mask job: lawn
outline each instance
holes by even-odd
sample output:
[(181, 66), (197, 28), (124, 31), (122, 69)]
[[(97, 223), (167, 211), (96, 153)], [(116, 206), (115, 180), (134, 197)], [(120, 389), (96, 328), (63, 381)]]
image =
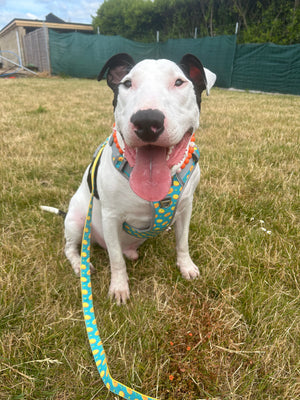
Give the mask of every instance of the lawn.
[[(300, 397), (300, 337), (299, 210), (300, 98), (295, 96), (259, 94), (214, 89), (209, 97), (203, 96), (201, 126), (196, 135), (201, 154), (200, 164), (202, 171), (201, 181), (194, 198), (194, 207), (190, 230), (190, 249), (193, 260), (200, 268), (201, 278), (191, 282), (183, 280), (175, 265), (175, 239), (173, 230), (146, 242), (141, 248), (139, 261), (127, 262), (132, 297), (126, 306), (118, 306), (107, 297), (109, 282), (108, 256), (99, 246), (92, 249), (92, 261), (97, 270), (92, 279), (95, 310), (111, 373), (114, 378), (141, 392), (162, 399), (296, 399)], [(38, 207), (42, 204), (67, 209), (69, 200), (81, 181), (81, 177), (97, 146), (110, 134), (113, 121), (112, 94), (105, 84), (90, 80), (48, 78), (0, 80), (1, 175), (2, 179), (1, 204), (0, 317), (0, 399), (69, 400), (116, 399), (103, 385), (89, 349), (81, 306), (80, 284), (64, 255), (63, 221), (61, 217), (42, 212)]]

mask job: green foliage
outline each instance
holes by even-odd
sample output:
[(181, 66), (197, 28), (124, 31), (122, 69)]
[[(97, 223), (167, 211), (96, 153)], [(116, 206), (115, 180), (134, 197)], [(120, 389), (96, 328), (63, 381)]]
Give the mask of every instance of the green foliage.
[(292, 6), (293, 1), (289, 1), (285, 2), (277, 0), (272, 0), (267, 8), (262, 4), (264, 2), (257, 2), (257, 8), (255, 14), (253, 14), (253, 22), (249, 24), (248, 29), (242, 32), (242, 42), (253, 42), (260, 43), (271, 42), (284, 45), (287, 45), (300, 42), (300, 7)]
[(152, 38), (150, 33), (155, 23), (155, 13), (153, 9), (151, 0), (106, 0), (99, 9), (96, 17), (93, 17), (93, 24), (96, 30), (99, 26), (100, 34), (111, 35), (120, 35), (129, 39), (132, 39), (144, 41), (153, 41), (154, 35)]
[(47, 110), (44, 106), (40, 105), (39, 106), (36, 110), (32, 111), (33, 113), (38, 114), (44, 113), (48, 111)]
[(171, 38), (189, 38), (194, 37), (196, 27), (198, 37), (211, 36), (234, 33), (236, 22), (240, 23), (238, 39), (240, 43), (253, 42), (261, 43), (266, 42), (271, 42), (279, 44), (292, 44), (300, 42), (300, 13), (299, 0), (188, 0), (105, 0), (98, 10), (96, 15), (93, 19), (93, 25), (95, 29), (99, 28), (101, 34), (108, 35), (120, 35), (128, 39), (146, 42), (151, 42), (155, 41), (157, 29), (160, 33), (160, 40), (164, 41)]

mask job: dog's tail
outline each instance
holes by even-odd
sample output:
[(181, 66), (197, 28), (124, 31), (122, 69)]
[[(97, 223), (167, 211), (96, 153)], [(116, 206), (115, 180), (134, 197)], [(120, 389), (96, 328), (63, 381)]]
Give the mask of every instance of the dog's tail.
[(64, 218), (66, 217), (67, 213), (61, 210), (54, 207), (46, 206), (41, 205), (40, 208), (44, 211), (50, 212), (63, 217)]

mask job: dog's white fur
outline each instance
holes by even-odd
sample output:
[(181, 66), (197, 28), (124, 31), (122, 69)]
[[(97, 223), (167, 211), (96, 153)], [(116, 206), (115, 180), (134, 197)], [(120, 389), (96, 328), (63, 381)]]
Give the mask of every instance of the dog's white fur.
[[(169, 60), (144, 60), (133, 67), (128, 74), (124, 76), (118, 86), (117, 103), (115, 109), (115, 118), (118, 141), (123, 149), (127, 146), (132, 150), (144, 145), (143, 141), (135, 134), (134, 125), (130, 122), (131, 116), (139, 110), (154, 109), (160, 110), (165, 116), (164, 130), (155, 143), (156, 146), (171, 148), (177, 144), (191, 127), (196, 130), (199, 124), (199, 110), (193, 85), (179, 66)], [(144, 241), (128, 234), (121, 228), (124, 222), (141, 229), (145, 228), (149, 225), (152, 218), (152, 208), (150, 202), (143, 199), (133, 192), (128, 182), (112, 164), (111, 146), (107, 145), (104, 149), (97, 177), (97, 186), (100, 198), (94, 201), (92, 220), (92, 239), (108, 250), (111, 272), (111, 279), (109, 294), (116, 299), (117, 303), (125, 303), (129, 296), (129, 288), (125, 262), (123, 254), (130, 259), (138, 259), (137, 249)], [(199, 275), (198, 267), (193, 263), (189, 253), (188, 242), (189, 225), (192, 209), (193, 194), (200, 178), (200, 169), (197, 165), (180, 198), (175, 217), (177, 264), (184, 278), (193, 279)], [(90, 197), (90, 193), (87, 181), (88, 168), (80, 186), (71, 200), (65, 222), (65, 234), (66, 242), (65, 253), (76, 273), (80, 274), (80, 258), (78, 247), (81, 242), (83, 228)], [(214, 83), (216, 76), (211, 72), (206, 70), (207, 83), (206, 88), (208, 92)], [(174, 175), (184, 158), (170, 169)], [(184, 83), (179, 86), (173, 84), (180, 78)], [(132, 85), (129, 89), (123, 83), (129, 80)]]

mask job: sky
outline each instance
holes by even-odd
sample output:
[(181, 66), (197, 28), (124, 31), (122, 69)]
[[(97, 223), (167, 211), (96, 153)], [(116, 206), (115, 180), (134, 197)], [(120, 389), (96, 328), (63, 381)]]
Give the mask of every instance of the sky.
[(50, 13), (52, 13), (66, 22), (74, 22), (91, 24), (92, 20), (91, 15), (95, 16), (98, 9), (103, 1), (104, 0), (26, 0), (0, 0), (0, 30), (12, 20), (16, 18), (45, 20), (45, 16)]

